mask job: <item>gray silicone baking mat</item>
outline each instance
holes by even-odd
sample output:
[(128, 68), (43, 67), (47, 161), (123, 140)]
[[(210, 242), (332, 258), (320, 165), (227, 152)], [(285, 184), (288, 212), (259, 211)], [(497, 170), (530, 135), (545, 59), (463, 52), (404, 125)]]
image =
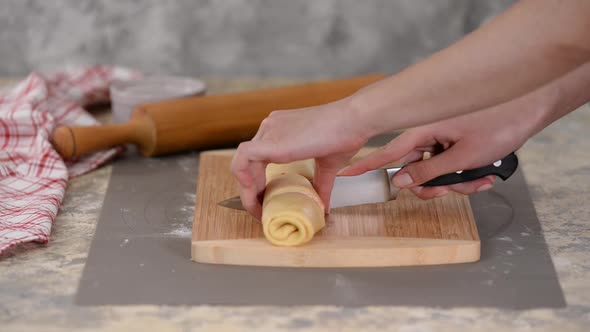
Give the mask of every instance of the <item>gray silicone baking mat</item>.
[(134, 304), (189, 305), (219, 304), (234, 305), (334, 305), (341, 306), (386, 305), (452, 307), (462, 306), (522, 309), (565, 306), (565, 301), (522, 172), (518, 171), (509, 181), (497, 184), (492, 191), (471, 196), (471, 201), (482, 241), (481, 262), (466, 264), (416, 267), (317, 269), (247, 267), (198, 264), (190, 261), (191, 227), (195, 197), (198, 153), (151, 159), (139, 158), (132, 151), (114, 164), (103, 208), (75, 301), (82, 305), (130, 305)]

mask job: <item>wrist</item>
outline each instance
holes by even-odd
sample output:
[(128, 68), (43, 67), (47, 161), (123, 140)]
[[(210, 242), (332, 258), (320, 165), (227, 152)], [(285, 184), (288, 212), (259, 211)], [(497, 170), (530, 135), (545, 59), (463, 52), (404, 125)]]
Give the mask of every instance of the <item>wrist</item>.
[(363, 136), (366, 140), (383, 133), (386, 131), (381, 124), (381, 122), (376, 117), (374, 110), (363, 91), (361, 90), (345, 99), (349, 110), (349, 117), (353, 123), (358, 129), (358, 135)]
[(553, 115), (555, 111), (559, 106), (561, 98), (561, 93), (560, 89), (542, 89), (538, 90), (532, 94), (531, 105), (526, 108), (530, 110), (530, 114), (527, 114), (529, 125), (529, 137), (535, 135), (547, 126), (553, 121)]

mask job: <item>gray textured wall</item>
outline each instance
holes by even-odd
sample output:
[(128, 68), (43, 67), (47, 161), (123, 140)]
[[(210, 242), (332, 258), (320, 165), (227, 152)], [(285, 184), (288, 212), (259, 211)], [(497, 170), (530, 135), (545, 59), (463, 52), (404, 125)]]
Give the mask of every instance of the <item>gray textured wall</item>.
[(103, 63), (124, 65), (155, 73), (169, 73), (190, 75), (245, 76), (280, 76), (303, 77), (341, 76), (374, 71), (394, 72), (451, 43), (510, 5), (512, 0), (227, 0), (208, 1), (179, 0), (0, 0), (0, 75), (22, 75), (33, 69), (50, 69), (66, 64)]

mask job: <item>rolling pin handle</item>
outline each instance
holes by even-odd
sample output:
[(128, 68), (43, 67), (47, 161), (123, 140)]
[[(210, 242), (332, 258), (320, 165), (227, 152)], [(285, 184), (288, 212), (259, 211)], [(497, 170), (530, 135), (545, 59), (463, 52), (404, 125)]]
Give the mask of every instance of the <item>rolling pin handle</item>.
[(91, 153), (108, 149), (117, 146), (127, 144), (136, 144), (140, 143), (138, 128), (138, 124), (134, 121), (124, 124), (116, 124), (96, 126), (60, 126), (54, 130), (51, 141), (54, 147), (65, 160), (83, 156)]
[(72, 159), (76, 154), (76, 147), (74, 135), (70, 127), (66, 126), (58, 126), (53, 132), (51, 139), (52, 144), (59, 154), (65, 159)]

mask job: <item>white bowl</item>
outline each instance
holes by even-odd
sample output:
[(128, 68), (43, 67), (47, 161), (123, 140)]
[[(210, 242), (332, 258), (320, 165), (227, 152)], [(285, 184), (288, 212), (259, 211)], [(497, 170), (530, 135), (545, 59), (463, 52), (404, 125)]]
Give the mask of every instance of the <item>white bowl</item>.
[(141, 78), (125, 81), (115, 81), (110, 86), (110, 96), (114, 122), (128, 122), (132, 112), (137, 105), (147, 103), (192, 96), (203, 95), (206, 90), (206, 86), (204, 82), (200, 80), (185, 77), (165, 76), (149, 76)]

